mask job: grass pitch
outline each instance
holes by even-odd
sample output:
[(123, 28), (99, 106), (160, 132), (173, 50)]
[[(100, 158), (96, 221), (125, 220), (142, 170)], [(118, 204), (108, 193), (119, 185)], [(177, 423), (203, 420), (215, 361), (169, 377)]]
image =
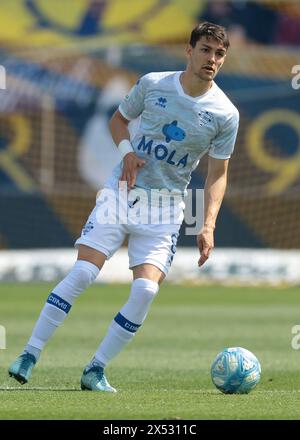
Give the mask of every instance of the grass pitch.
[[(107, 326), (126, 300), (129, 292), (129, 285), (95, 285), (79, 298), (63, 325), (49, 342), (33, 372), (30, 382), (22, 386), (6, 374), (8, 366), (20, 352), (27, 340), (48, 294), (51, 290), (52, 285), (2, 284), (0, 288), (0, 324), (6, 328), (6, 350), (0, 350), (0, 419), (102, 419), (106, 420), (161, 419), (300, 419), (300, 351), (292, 348), (292, 327), (300, 323), (299, 288), (239, 287), (204, 286), (200, 287), (163, 285), (144, 325), (136, 335), (134, 341), (107, 367), (107, 376), (111, 384), (119, 390), (116, 395), (80, 391), (80, 379), (83, 368), (90, 359), (106, 331)], [(213, 385), (210, 378), (210, 366), (217, 353), (223, 348), (230, 346), (242, 346), (253, 352), (261, 362), (262, 376), (260, 384), (248, 395), (223, 395)]]

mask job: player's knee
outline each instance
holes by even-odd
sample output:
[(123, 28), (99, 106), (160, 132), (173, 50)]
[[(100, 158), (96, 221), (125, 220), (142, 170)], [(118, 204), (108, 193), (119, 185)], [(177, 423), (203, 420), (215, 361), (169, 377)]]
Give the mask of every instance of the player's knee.
[(73, 267), (69, 273), (55, 288), (52, 292), (58, 295), (62, 298), (72, 303), (74, 299), (88, 287), (93, 283), (99, 273), (99, 268), (93, 264), (89, 262), (82, 260), (78, 260)]
[(99, 273), (99, 268), (93, 264), (89, 262), (82, 260), (78, 260), (73, 267), (69, 275), (71, 287), (70, 292), (72, 292), (72, 296), (76, 297), (93, 283)]
[(157, 294), (159, 290), (159, 285), (158, 283), (148, 279), (144, 278), (138, 278), (133, 281), (132, 286), (132, 291), (133, 295), (138, 302), (140, 303), (144, 303), (146, 304), (152, 302), (154, 298)]
[[(133, 323), (138, 326), (137, 328), (142, 324), (146, 317), (150, 308), (152, 302), (156, 295), (158, 291), (159, 287), (158, 283), (144, 278), (139, 278), (133, 281), (131, 291), (129, 298), (127, 302), (121, 310), (119, 315), (124, 318), (130, 321), (129, 326)], [(123, 324), (119, 322), (115, 319), (117, 323), (123, 326)]]
[(72, 275), (74, 276), (74, 280), (79, 288), (81, 289), (85, 289), (91, 285), (94, 281), (99, 273), (99, 268), (93, 264), (86, 261), (81, 260), (76, 262), (72, 270), (73, 271)]

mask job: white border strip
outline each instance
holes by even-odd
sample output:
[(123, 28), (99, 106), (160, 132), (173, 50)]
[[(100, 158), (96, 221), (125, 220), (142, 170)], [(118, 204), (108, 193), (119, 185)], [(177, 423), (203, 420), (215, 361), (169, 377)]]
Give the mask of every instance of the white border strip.
[[(193, 283), (214, 282), (256, 284), (264, 282), (274, 284), (285, 283), (300, 284), (300, 251), (257, 249), (236, 249), (232, 248), (220, 249), (215, 249), (212, 253), (210, 258), (201, 269), (196, 265), (200, 254), (196, 248), (178, 248), (167, 280), (175, 283), (192, 281)], [(44, 281), (53, 282), (63, 278), (73, 265), (76, 258), (76, 249), (37, 249), (39, 250), (0, 251), (0, 282), (37, 282)], [(132, 274), (128, 267), (127, 249), (122, 248), (107, 262), (98, 277), (97, 282), (107, 283), (114, 282), (124, 283), (132, 281)]]

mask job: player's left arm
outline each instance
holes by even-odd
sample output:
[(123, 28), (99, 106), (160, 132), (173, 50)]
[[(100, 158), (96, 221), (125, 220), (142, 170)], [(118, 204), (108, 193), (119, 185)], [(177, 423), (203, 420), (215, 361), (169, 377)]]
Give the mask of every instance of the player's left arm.
[(204, 224), (197, 237), (197, 242), (200, 253), (200, 257), (197, 265), (202, 266), (209, 257), (214, 245), (214, 232), (217, 216), (223, 200), (227, 184), (227, 175), (229, 159), (233, 151), (237, 135), (239, 122), (239, 113), (237, 109), (231, 107), (231, 111), (226, 114), (226, 119), (215, 138), (212, 142), (209, 150), (208, 161), (208, 172), (205, 184), (204, 193)]
[(207, 260), (214, 246), (214, 232), (216, 221), (224, 196), (227, 184), (227, 175), (229, 159), (218, 159), (208, 156), (208, 172), (204, 189), (204, 224), (197, 236), (197, 243), (200, 253), (200, 257), (198, 261), (198, 267), (202, 266)]

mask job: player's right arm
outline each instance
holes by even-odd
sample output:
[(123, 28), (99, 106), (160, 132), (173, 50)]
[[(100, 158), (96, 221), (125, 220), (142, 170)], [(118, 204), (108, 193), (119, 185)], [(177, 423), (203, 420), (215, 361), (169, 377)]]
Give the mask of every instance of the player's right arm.
[[(139, 168), (144, 166), (145, 162), (144, 160), (139, 158), (134, 152), (130, 152), (130, 136), (128, 128), (128, 124), (130, 120), (135, 119), (140, 116), (144, 109), (144, 103), (146, 94), (147, 82), (147, 75), (145, 75), (134, 85), (128, 94), (121, 103), (117, 111), (115, 112), (110, 121), (110, 128), (114, 142), (119, 146), (121, 151), (124, 147), (126, 152), (121, 152), (123, 159), (123, 167), (122, 174), (120, 178), (121, 181), (127, 181), (128, 189), (131, 189), (135, 184), (137, 173)], [(127, 149), (129, 152), (126, 153)]]
[[(128, 152), (123, 158), (123, 167), (122, 174), (119, 181), (127, 181), (127, 188), (130, 189), (135, 185), (136, 177), (138, 169), (144, 166), (145, 162), (144, 160), (139, 158), (134, 152)], [(119, 110), (117, 110), (112, 117), (109, 124), (113, 140), (117, 146), (124, 140), (128, 140), (130, 143), (130, 136), (128, 128), (128, 123), (131, 122), (121, 114)]]

